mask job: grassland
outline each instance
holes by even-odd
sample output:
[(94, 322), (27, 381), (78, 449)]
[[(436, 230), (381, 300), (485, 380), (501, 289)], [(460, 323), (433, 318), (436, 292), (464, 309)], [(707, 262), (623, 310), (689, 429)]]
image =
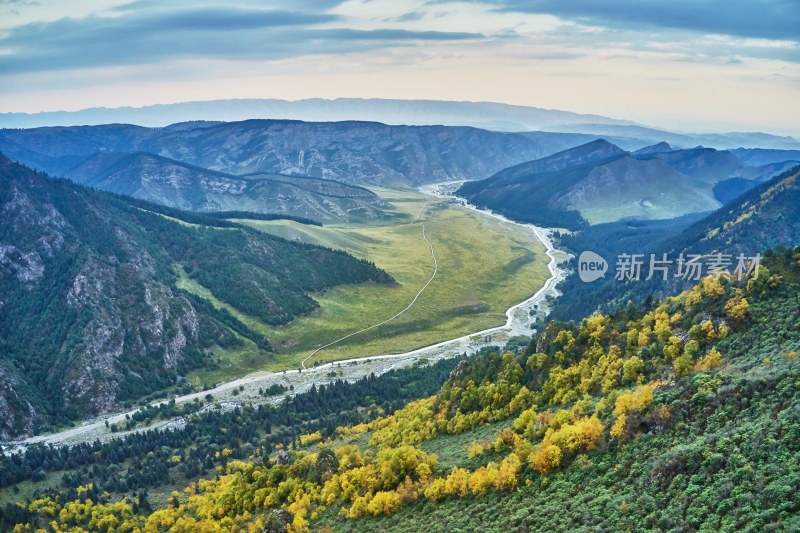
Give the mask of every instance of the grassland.
[(196, 380), (203, 382), (228, 378), (254, 369), (279, 370), (298, 367), (301, 360), (317, 347), (348, 334), (386, 319), (406, 307), (431, 275), (433, 264), (429, 247), (422, 238), (422, 223), (434, 248), (439, 265), (438, 275), (409, 311), (388, 324), (361, 334), (321, 351), (309, 363), (406, 351), (505, 323), (505, 309), (531, 296), (549, 275), (544, 247), (522, 228), (462, 208), (448, 201), (432, 199), (414, 191), (374, 188), (375, 192), (392, 204), (397, 215), (394, 220), (375, 220), (368, 223), (317, 227), (284, 220), (268, 221), (238, 220), (254, 228), (286, 238), (344, 250), (360, 258), (369, 259), (399, 281), (397, 286), (370, 284), (340, 286), (314, 296), (321, 306), (314, 312), (281, 327), (270, 327), (214, 299), (209, 292), (185, 276), (180, 281), (180, 287), (209, 299), (216, 305), (225, 307), (252, 329), (267, 335), (277, 353), (268, 360), (248, 349), (240, 353), (220, 353), (221, 367), (210, 375), (197, 374)]

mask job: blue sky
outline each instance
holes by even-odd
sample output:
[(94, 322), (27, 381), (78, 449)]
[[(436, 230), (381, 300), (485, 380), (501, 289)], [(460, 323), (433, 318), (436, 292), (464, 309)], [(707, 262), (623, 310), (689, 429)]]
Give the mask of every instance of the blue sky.
[(114, 1), (82, 0), (60, 1), (0, 0), (0, 112), (130, 106), (221, 98), (371, 97), (493, 101), (606, 115), (684, 130), (756, 130), (800, 134), (800, 4), (796, 0), (700, 1), (497, 0), (469, 2), (442, 0), (281, 0), (265, 2)]

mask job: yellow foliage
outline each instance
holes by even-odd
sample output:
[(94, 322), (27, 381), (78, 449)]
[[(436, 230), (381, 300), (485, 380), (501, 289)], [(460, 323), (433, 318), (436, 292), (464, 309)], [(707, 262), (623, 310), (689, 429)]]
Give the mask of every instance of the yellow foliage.
[(466, 496), (469, 492), (469, 486), (470, 474), (467, 470), (456, 467), (455, 466), (445, 481), (445, 495), (461, 497)]
[(711, 370), (720, 366), (721, 362), (721, 354), (716, 349), (712, 349), (707, 355), (699, 359), (695, 367), (696, 370), (705, 371)]
[(470, 476), (469, 487), (473, 495), (480, 497), (486, 494), (487, 490), (493, 486), (497, 478), (498, 471), (490, 464), (488, 468), (482, 466)]
[(435, 502), (437, 502), (444, 498), (446, 494), (446, 484), (445, 479), (437, 478), (425, 489), (424, 493), (425, 497)]
[(633, 410), (642, 411), (650, 405), (653, 399), (653, 386), (646, 384), (637, 386), (635, 390), (626, 391), (619, 395), (615, 403), (613, 414), (615, 416), (619, 416)]
[(647, 347), (650, 345), (651, 341), (647, 332), (643, 331), (639, 332), (637, 342), (638, 347), (642, 348)]
[(399, 494), (394, 491), (379, 491), (374, 496), (368, 505), (369, 512), (376, 516), (382, 514), (388, 516), (399, 510), (401, 504)]
[(636, 356), (632, 356), (623, 363), (623, 377), (626, 382), (637, 382), (642, 376), (642, 371), (644, 367), (644, 364), (642, 360)]
[(304, 447), (321, 441), (322, 437), (321, 432), (317, 431), (317, 432), (309, 434), (301, 435), (300, 438), (301, 445)]
[(555, 445), (549, 445), (536, 452), (533, 458), (534, 468), (541, 474), (546, 474), (559, 466), (563, 455), (561, 449)]
[(468, 458), (472, 459), (477, 456), (482, 454), (484, 451), (484, 447), (480, 444), (475, 441), (473, 441), (468, 449)]
[(692, 367), (692, 358), (690, 354), (686, 353), (675, 359), (673, 366), (674, 372), (677, 377), (682, 377), (689, 373)]
[(725, 308), (727, 314), (739, 323), (745, 319), (749, 306), (747, 299), (743, 297), (741, 289), (737, 289), (735, 296), (726, 303)]
[(516, 454), (512, 453), (510, 455), (503, 459), (499, 467), (496, 479), (495, 480), (495, 488), (498, 490), (510, 491), (517, 486), (519, 478), (519, 471), (521, 464), (520, 458)]
[(717, 336), (713, 323), (709, 320), (705, 320), (701, 325), (701, 329), (706, 338), (709, 342), (715, 340)]
[(713, 298), (720, 296), (724, 294), (724, 289), (721, 284), (720, 280), (716, 278), (712, 275), (705, 278), (701, 281), (702, 291), (705, 296)]
[(626, 423), (626, 415), (622, 413), (615, 421), (611, 428), (610, 435), (613, 438), (619, 438), (623, 435)]

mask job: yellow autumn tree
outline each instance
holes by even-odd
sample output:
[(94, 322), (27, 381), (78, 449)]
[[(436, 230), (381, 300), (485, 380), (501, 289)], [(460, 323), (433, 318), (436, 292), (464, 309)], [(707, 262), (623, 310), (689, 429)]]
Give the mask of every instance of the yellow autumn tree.
[(713, 369), (719, 367), (721, 363), (721, 354), (716, 349), (712, 349), (709, 353), (699, 359), (695, 367), (696, 370), (704, 371), (708, 371)]
[(559, 466), (563, 457), (563, 453), (559, 447), (551, 444), (550, 446), (543, 447), (534, 454), (533, 459), (534, 468), (541, 474), (546, 474)]

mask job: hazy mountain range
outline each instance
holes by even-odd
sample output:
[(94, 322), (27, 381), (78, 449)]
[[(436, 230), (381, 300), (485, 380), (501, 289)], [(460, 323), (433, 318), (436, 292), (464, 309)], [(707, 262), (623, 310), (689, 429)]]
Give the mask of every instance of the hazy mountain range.
[(173, 123), (192, 121), (200, 119), (210, 121), (240, 121), (250, 119), (288, 119), (310, 121), (375, 121), (396, 125), (428, 125), (469, 126), (498, 131), (516, 132), (536, 130), (593, 134), (607, 138), (612, 137), (648, 144), (664, 141), (683, 148), (701, 145), (718, 148), (754, 147), (784, 149), (800, 149), (800, 144), (794, 138), (760, 133), (736, 133), (702, 134), (672, 132), (627, 121), (596, 115), (581, 114), (564, 111), (486, 102), (458, 102), (450, 101), (341, 98), (331, 100), (317, 98), (293, 101), (269, 99), (248, 99), (187, 102), (140, 107), (94, 108), (75, 111), (60, 111), (36, 113), (0, 113), (0, 128), (20, 128), (127, 123), (153, 127), (163, 127)]

